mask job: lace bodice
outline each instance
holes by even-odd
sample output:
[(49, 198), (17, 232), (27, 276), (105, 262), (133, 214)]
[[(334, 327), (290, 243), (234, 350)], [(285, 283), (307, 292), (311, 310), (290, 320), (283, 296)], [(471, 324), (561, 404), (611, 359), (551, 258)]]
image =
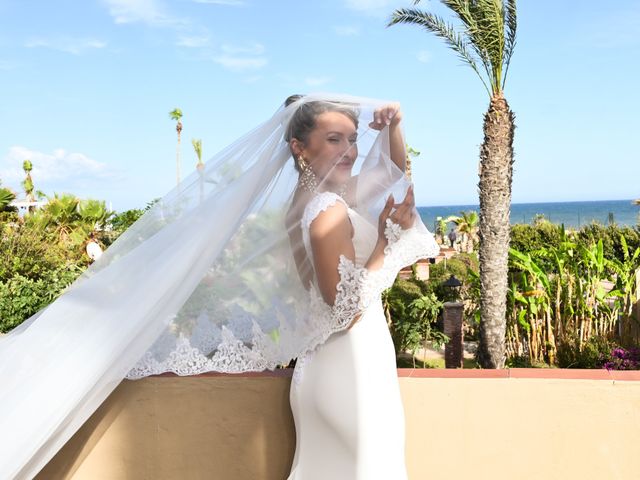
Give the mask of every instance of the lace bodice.
[[(354, 233), (352, 238), (356, 254), (355, 263), (341, 254), (338, 267), (341, 279), (336, 286), (337, 294), (333, 307), (326, 306), (331, 312), (328, 319), (322, 319), (329, 322), (328, 329), (335, 331), (346, 327), (386, 289), (391, 286), (399, 270), (421, 258), (436, 256), (439, 249), (432, 235), (424, 228), (422, 232), (416, 227), (404, 230), (398, 225), (388, 220), (385, 232), (388, 242), (385, 252), (385, 257), (382, 268), (378, 270), (368, 270), (364, 266), (375, 246), (377, 239), (377, 229), (356, 211), (350, 208), (340, 196), (331, 192), (324, 192), (314, 196), (305, 209), (301, 225), (306, 252), (309, 258), (314, 259), (309, 237), (310, 227), (314, 219), (322, 212), (339, 202), (347, 206), (349, 218), (352, 222)], [(320, 298), (316, 282), (312, 287), (311, 295)]]

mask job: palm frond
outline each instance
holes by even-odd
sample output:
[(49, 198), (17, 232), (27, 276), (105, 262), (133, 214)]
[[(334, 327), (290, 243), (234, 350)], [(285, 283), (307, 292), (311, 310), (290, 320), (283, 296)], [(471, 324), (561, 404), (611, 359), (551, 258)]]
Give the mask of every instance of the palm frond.
[(202, 163), (202, 140), (193, 138), (191, 141), (196, 154), (198, 159), (198, 164)]
[(473, 39), (472, 43), (482, 56), (487, 59), (485, 65), (492, 84), (493, 92), (497, 93), (501, 91), (502, 69), (504, 54), (505, 41), (504, 30), (504, 15), (503, 0), (477, 0), (473, 2), (468, 1), (470, 13), (475, 18), (475, 30), (470, 31), (469, 34)]
[(476, 60), (468, 47), (468, 43), (462, 35), (456, 31), (452, 25), (447, 23), (440, 17), (436, 15), (415, 9), (397, 9), (393, 14), (388, 26), (390, 26), (402, 23), (418, 25), (433, 33), (444, 40), (450, 48), (456, 52), (460, 58), (472, 68), (480, 78), (488, 93), (491, 95), (491, 91), (481, 74), (478, 68)]
[(492, 59), (490, 55), (491, 47), (491, 32), (487, 30), (484, 19), (486, 15), (486, 4), (478, 4), (478, 0), (474, 2), (469, 0), (442, 0), (442, 3), (455, 13), (465, 26), (466, 34), (469, 39), (469, 43), (476, 54), (481, 60), (485, 71), (493, 87), (495, 85), (492, 64)]
[(172, 120), (180, 121), (181, 117), (182, 119), (183, 114), (180, 108), (174, 108), (173, 110), (169, 112), (169, 115)]
[(504, 61), (504, 73), (502, 83), (502, 90), (505, 84), (510, 62), (516, 43), (517, 19), (516, 0), (506, 0), (505, 16), (506, 34), (506, 41)]

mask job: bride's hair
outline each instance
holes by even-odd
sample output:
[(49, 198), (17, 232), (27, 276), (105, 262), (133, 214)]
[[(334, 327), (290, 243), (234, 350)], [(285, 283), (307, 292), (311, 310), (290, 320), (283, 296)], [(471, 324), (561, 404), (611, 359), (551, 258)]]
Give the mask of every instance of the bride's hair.
[[(305, 144), (310, 133), (316, 126), (316, 120), (319, 115), (328, 112), (338, 112), (344, 114), (353, 122), (356, 129), (358, 128), (358, 117), (359, 113), (357, 109), (344, 103), (324, 101), (309, 101), (299, 106), (293, 114), (287, 128), (285, 135), (285, 139), (288, 143), (294, 138)], [(303, 95), (291, 95), (285, 101), (285, 108), (303, 98)], [(301, 171), (297, 161), (295, 161), (296, 170)]]

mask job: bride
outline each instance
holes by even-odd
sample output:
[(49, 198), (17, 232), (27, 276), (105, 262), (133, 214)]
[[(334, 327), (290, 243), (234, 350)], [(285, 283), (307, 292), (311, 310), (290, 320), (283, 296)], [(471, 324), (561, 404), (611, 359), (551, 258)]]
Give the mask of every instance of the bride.
[(289, 480), (338, 479), (406, 479), (404, 460), (404, 420), (397, 379), (393, 347), (380, 301), (381, 292), (392, 284), (400, 268), (437, 253), (437, 245), (415, 212), (413, 189), (404, 177), (405, 152), (399, 105), (344, 95), (318, 94), (292, 98), (269, 119), (219, 153), (167, 195), (111, 245), (61, 297), (0, 340), (0, 451), (0, 478), (33, 478), (124, 378), (134, 379), (165, 372), (188, 376), (209, 371), (235, 373), (278, 368), (297, 358), (290, 394), (297, 435), (296, 453)]
[[(304, 206), (299, 230), (290, 230), (293, 245), (298, 245), (296, 234), (301, 232), (304, 250), (294, 251), (302, 281), (318, 292), (326, 304), (333, 307), (335, 323), (346, 326), (346, 330), (334, 334), (323, 344), (298, 359), (291, 386), (290, 399), (297, 432), (296, 450), (290, 480), (337, 479), (407, 479), (404, 458), (404, 419), (395, 366), (395, 352), (381, 304), (380, 295), (368, 274), (385, 269), (385, 253), (396, 232), (393, 227), (407, 230), (413, 227), (416, 215), (412, 186), (408, 190), (403, 202), (396, 204), (391, 194), (379, 216), (377, 230), (353, 209), (358, 178), (351, 173), (357, 157), (357, 114), (351, 107), (324, 102), (309, 102), (297, 110), (289, 124), (287, 138), (300, 178), (288, 220), (291, 225), (299, 224), (293, 213), (298, 202)], [(397, 104), (376, 108), (370, 127), (379, 130), (388, 125), (391, 161), (404, 172), (406, 155), (400, 127), (401, 113)]]

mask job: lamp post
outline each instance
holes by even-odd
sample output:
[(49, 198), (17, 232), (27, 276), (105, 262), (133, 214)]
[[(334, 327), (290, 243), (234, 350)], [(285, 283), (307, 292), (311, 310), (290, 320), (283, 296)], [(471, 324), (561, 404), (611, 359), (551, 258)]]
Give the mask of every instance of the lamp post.
[(445, 346), (445, 368), (463, 368), (463, 311), (464, 307), (463, 303), (459, 301), (462, 282), (452, 274), (449, 279), (441, 284), (445, 288), (450, 290), (450, 295), (447, 295), (451, 300), (444, 303), (444, 311), (443, 315), (444, 325), (444, 333), (449, 338), (449, 342)]

